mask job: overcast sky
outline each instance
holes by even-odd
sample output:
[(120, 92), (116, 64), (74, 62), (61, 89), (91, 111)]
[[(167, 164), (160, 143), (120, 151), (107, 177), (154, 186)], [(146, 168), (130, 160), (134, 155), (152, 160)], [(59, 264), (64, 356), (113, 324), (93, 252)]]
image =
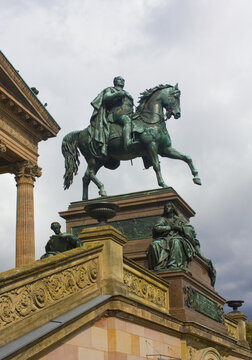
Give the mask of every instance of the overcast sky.
[[(1, 49), (29, 86), (36, 86), (40, 92), (38, 96), (42, 103), (48, 102), (48, 110), (61, 127), (58, 137), (39, 144), (39, 162), (44, 175), (36, 181), (35, 194), (36, 259), (44, 253), (44, 247), (51, 234), (50, 225), (51, 221), (59, 221), (65, 230), (64, 220), (58, 216), (58, 211), (66, 210), (70, 202), (81, 200), (81, 179), (86, 165), (82, 158), (78, 176), (68, 191), (63, 191), (64, 163), (60, 148), (65, 134), (88, 126), (92, 110), (90, 103), (103, 88), (112, 85), (113, 76), (121, 75), (126, 79), (125, 89), (133, 95), (136, 104), (140, 92), (161, 83), (175, 85), (178, 81), (181, 92), (181, 119), (170, 119), (167, 126), (175, 148), (191, 156), (199, 172), (203, 184), (201, 188), (192, 182), (192, 177), (186, 164), (177, 160), (161, 159), (162, 172), (166, 183), (174, 188), (197, 213), (191, 222), (195, 227), (205, 257), (211, 258), (217, 270), (216, 290), (225, 298), (246, 300), (242, 309), (252, 320), (252, 203), (252, 162), (252, 102), (251, 97), (252, 71), (252, 4), (251, 0), (47, 0), (0, 0), (0, 37)], [(15, 222), (16, 188), (13, 175), (1, 175), (0, 180), (1, 193), (0, 212), (1, 239), (0, 271), (15, 267)], [(142, 160), (134, 160), (132, 166), (126, 161), (115, 171), (101, 169), (98, 175), (105, 185), (108, 195), (118, 194), (158, 188), (153, 169), (143, 170)], [(90, 185), (91, 198), (98, 197), (97, 187)]]

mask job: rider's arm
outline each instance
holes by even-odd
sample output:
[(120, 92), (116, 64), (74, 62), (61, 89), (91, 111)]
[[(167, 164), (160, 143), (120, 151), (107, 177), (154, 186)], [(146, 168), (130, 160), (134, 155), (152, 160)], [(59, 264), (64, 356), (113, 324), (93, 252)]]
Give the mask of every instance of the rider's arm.
[(113, 92), (112, 93), (111, 89), (107, 89), (103, 97), (103, 102), (106, 104), (110, 104), (110, 103), (115, 101), (121, 99), (124, 95), (123, 91)]

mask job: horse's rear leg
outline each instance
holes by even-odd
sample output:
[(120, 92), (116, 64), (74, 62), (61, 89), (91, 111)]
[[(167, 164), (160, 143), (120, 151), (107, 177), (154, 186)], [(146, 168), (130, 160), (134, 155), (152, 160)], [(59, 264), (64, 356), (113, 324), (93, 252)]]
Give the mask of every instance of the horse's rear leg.
[(160, 164), (157, 153), (157, 147), (155, 143), (153, 142), (151, 142), (148, 146), (148, 151), (149, 157), (151, 161), (153, 168), (156, 174), (158, 185), (164, 188), (166, 188), (168, 187), (165, 183), (163, 179), (161, 171)]
[(93, 166), (88, 166), (84, 176), (82, 179), (83, 183), (83, 200), (88, 200), (88, 187), (90, 183), (90, 181), (93, 181), (99, 189), (99, 195), (102, 196), (107, 196), (103, 183), (100, 182), (96, 176), (97, 171), (100, 169), (101, 165), (97, 165), (97, 164)]
[(192, 159), (187, 155), (181, 153), (175, 149), (171, 147), (168, 147), (159, 154), (163, 157), (168, 157), (174, 159), (178, 159), (183, 161), (187, 163), (190, 169), (193, 176), (194, 176), (193, 179), (194, 183), (198, 185), (201, 185), (201, 181), (198, 175), (198, 172), (193, 163)]
[(82, 201), (83, 200), (88, 200), (88, 188), (91, 180), (90, 177), (90, 172), (88, 167), (82, 179), (83, 187)]
[(98, 168), (96, 171), (92, 170), (91, 169), (91, 173), (90, 176), (92, 181), (96, 184), (99, 189), (99, 195), (103, 197), (107, 196), (107, 194), (104, 187), (104, 185), (96, 176), (96, 172), (97, 174)]

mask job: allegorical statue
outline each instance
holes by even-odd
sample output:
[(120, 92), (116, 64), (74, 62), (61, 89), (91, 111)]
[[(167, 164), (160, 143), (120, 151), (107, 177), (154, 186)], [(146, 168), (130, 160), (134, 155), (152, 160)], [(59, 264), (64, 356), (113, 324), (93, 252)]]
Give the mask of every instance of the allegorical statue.
[(114, 87), (109, 87), (103, 90), (91, 103), (94, 109), (91, 117), (90, 124), (86, 129), (79, 131), (74, 131), (66, 135), (62, 142), (62, 152), (65, 159), (64, 189), (68, 189), (73, 181), (73, 176), (77, 174), (80, 162), (79, 157), (80, 153), (86, 158), (87, 168), (83, 178), (83, 200), (88, 200), (88, 188), (91, 181), (98, 187), (100, 196), (107, 196), (104, 186), (96, 175), (100, 168), (105, 167), (114, 171), (120, 165), (120, 161), (131, 160), (138, 157), (142, 157), (145, 168), (153, 167), (159, 186), (168, 187), (163, 179), (160, 166), (159, 155), (163, 157), (182, 160), (189, 166), (195, 184), (201, 185), (200, 178), (191, 158), (172, 147), (171, 139), (166, 127), (166, 121), (172, 117), (178, 119), (181, 113), (180, 106), (180, 91), (177, 84), (174, 86), (161, 84), (146, 90), (141, 95), (135, 113), (133, 106), (133, 99), (129, 93), (124, 90), (124, 79), (118, 75), (114, 80)]
[(71, 233), (64, 233), (60, 232), (61, 226), (58, 222), (53, 222), (51, 225), (51, 229), (54, 231), (55, 235), (52, 235), (47, 243), (45, 247), (46, 253), (40, 258), (42, 259), (48, 257), (82, 246), (82, 242), (74, 235)]
[(183, 270), (189, 273), (188, 264), (196, 254), (200, 257), (208, 264), (211, 283), (214, 287), (216, 276), (216, 272), (211, 261), (203, 256), (200, 249), (200, 244), (196, 237), (196, 233), (193, 226), (182, 217), (178, 213), (172, 202), (168, 202), (164, 207), (164, 211), (163, 215), (153, 227), (153, 240), (149, 247), (147, 256), (148, 260), (148, 266), (150, 270), (160, 271)]
[(99, 147), (98, 151), (105, 156), (107, 156), (107, 148), (110, 131), (110, 124), (117, 123), (122, 127), (124, 149), (127, 151), (129, 146), (134, 143), (133, 139), (131, 137), (132, 128), (131, 127), (131, 118), (133, 114), (133, 105), (134, 105), (132, 96), (126, 91), (124, 89), (125, 80), (120, 76), (116, 76), (113, 81), (114, 86), (104, 89), (91, 103), (94, 109), (90, 122), (91, 122), (91, 127), (89, 128), (92, 141), (96, 141)]

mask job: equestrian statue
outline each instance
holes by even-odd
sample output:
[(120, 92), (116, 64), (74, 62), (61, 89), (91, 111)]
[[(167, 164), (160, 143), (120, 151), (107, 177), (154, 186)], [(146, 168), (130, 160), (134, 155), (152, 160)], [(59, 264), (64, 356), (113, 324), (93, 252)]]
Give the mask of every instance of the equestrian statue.
[(142, 157), (145, 169), (152, 166), (156, 174), (158, 185), (164, 188), (167, 187), (162, 177), (158, 155), (187, 162), (193, 176), (194, 184), (201, 185), (201, 181), (190, 157), (181, 153), (172, 147), (171, 139), (166, 127), (165, 121), (173, 116), (177, 120), (180, 116), (180, 91), (177, 84), (173, 86), (169, 85), (159, 85), (147, 90), (140, 94), (139, 103), (135, 110), (132, 96), (124, 88), (125, 80), (119, 76), (114, 78), (114, 86), (104, 89), (91, 103), (94, 109), (90, 121), (90, 125), (83, 130), (71, 132), (64, 137), (62, 143), (62, 152), (65, 159), (64, 189), (68, 189), (73, 181), (73, 177), (78, 171), (80, 153), (86, 158), (87, 168), (83, 178), (83, 200), (88, 200), (88, 186), (92, 180), (99, 189), (99, 196), (107, 196), (103, 183), (96, 176), (99, 169), (103, 166), (114, 171), (120, 165), (120, 161), (131, 160), (138, 157)]

